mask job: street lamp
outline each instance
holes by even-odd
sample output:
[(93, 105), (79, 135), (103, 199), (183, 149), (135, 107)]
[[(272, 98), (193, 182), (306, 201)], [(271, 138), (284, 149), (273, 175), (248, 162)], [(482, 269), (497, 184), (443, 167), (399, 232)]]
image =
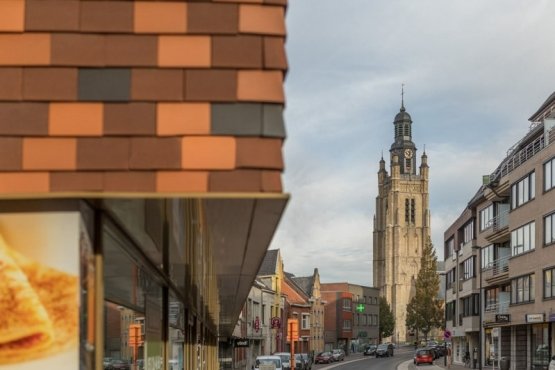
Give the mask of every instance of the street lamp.
[(479, 264), (478, 262), (479, 280), (479, 329), (478, 354), (479, 370), (482, 370), (482, 325), (483, 327), (482, 320), (483, 301), (482, 286), (482, 263), (481, 246), (473, 246), (472, 249), (478, 251), (478, 256)]

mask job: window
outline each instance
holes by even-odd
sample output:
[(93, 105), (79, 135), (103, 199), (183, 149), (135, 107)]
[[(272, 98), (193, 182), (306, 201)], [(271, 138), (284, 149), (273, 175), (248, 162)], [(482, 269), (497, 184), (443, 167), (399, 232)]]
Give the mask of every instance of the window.
[(485, 290), (485, 309), (488, 310), (498, 303), (500, 289), (497, 287), (498, 288), (494, 288)]
[(466, 244), (470, 242), (474, 239), (474, 220), (472, 220), (465, 225), (464, 226), (462, 232), (462, 241), (463, 239), (462, 245)]
[(415, 222), (415, 199), (405, 199), (405, 221), (408, 225), (409, 223), (414, 224)]
[(481, 210), (480, 213), (480, 231), (482, 231), (492, 226), (493, 225), (494, 211), (494, 205), (492, 204), (487, 207)]
[(479, 294), (473, 294), (468, 296), (461, 299), (461, 308), (462, 316), (464, 317), (475, 316), (479, 315)]
[(308, 314), (303, 313), (302, 315), (301, 322), (301, 329), (306, 330), (306, 329), (310, 329), (310, 315)]
[(488, 246), (481, 249), (481, 267), (482, 269), (486, 269), (492, 267), (494, 262), (494, 246), (493, 244)]
[(474, 256), (471, 256), (460, 264), (460, 277), (462, 280), (466, 280), (471, 278), (475, 276), (474, 265)]
[(522, 179), (516, 183), (512, 185), (511, 190), (511, 204), (512, 210), (522, 205), (535, 198), (535, 172), (532, 172)]
[(445, 259), (449, 258), (449, 257), (453, 256), (454, 250), (454, 237), (451, 237), (445, 244)]
[(514, 304), (522, 303), (526, 302), (530, 302), (534, 300), (534, 274), (532, 274), (513, 279), (511, 282), (511, 303)]
[(555, 158), (554, 158), (544, 164), (544, 191), (547, 191), (551, 189), (555, 186)]
[(543, 293), (544, 298), (554, 298), (555, 296), (555, 268), (549, 268), (551, 269), (544, 270), (544, 295)]
[(453, 300), (452, 302), (448, 302), (446, 305), (446, 321), (453, 320), (455, 316), (455, 303)]
[(343, 323), (343, 330), (350, 330), (351, 328), (351, 320), (344, 320)]
[(551, 244), (555, 242), (555, 213), (549, 215), (544, 218), (544, 244), (547, 245)]
[(446, 289), (451, 289), (452, 287), (452, 285), (455, 280), (455, 268), (454, 268), (447, 272), (446, 277)]
[(345, 298), (343, 300), (343, 310), (350, 311), (351, 309), (351, 299)]
[(511, 243), (512, 257), (529, 251), (535, 249), (535, 222), (532, 222), (511, 232)]

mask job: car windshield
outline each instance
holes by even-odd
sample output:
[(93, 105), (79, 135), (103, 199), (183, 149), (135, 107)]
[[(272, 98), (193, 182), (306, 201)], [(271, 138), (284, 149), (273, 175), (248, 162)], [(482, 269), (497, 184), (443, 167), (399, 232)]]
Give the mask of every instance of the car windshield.
[(281, 366), (281, 361), (277, 359), (257, 359), (256, 362), (256, 367), (258, 367), (261, 365), (275, 365), (276, 368), (280, 368)]
[(323, 352), (319, 354), (317, 355), (319, 356), (329, 356), (332, 354), (329, 352)]
[(430, 351), (428, 350), (419, 350), (417, 353), (417, 355), (425, 356), (430, 355)]
[(388, 349), (388, 344), (381, 344), (376, 348), (381, 349)]

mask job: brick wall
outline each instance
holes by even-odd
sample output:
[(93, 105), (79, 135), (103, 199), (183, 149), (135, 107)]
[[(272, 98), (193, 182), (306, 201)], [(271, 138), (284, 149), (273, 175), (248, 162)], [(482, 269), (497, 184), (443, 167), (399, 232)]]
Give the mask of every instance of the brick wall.
[(0, 5), (0, 194), (89, 192), (281, 192), (282, 146), (285, 135), (283, 116), (284, 95), (283, 80), (287, 65), (284, 45), (286, 0), (143, 1), (39, 0), (1, 0)]

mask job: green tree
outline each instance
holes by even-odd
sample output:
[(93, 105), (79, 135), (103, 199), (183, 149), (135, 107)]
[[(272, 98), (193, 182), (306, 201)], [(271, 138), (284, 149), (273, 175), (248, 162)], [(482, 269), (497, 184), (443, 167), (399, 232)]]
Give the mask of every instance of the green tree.
[(385, 297), (380, 297), (379, 302), (379, 327), (380, 343), (382, 338), (390, 337), (393, 333), (395, 326), (395, 319), (391, 308)]
[(407, 312), (406, 325), (410, 328), (421, 332), (424, 336), (426, 341), (429, 333), (433, 328), (440, 328), (443, 324), (443, 312), (442, 303), (438, 298), (439, 287), (440, 281), (437, 272), (437, 257), (430, 238), (424, 247), (421, 259), (421, 266), (416, 281), (415, 296), (412, 298), (407, 306)]

